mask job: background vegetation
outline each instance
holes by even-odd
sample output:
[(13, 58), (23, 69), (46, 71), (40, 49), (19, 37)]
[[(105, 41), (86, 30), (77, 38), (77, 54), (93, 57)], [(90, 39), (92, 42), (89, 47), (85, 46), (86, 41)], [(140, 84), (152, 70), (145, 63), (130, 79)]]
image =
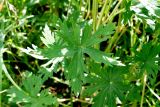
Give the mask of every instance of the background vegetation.
[(58, 107), (118, 107), (160, 107), (160, 72), (159, 74), (160, 66), (160, 0), (1, 0), (0, 5), (0, 90), (0, 106), (3, 107)]

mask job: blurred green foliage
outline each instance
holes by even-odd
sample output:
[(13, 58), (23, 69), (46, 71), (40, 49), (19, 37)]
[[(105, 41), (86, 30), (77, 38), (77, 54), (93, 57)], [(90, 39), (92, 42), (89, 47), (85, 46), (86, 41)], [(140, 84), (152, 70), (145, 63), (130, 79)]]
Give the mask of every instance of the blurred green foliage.
[(160, 104), (160, 81), (160, 72), (160, 19), (160, 1), (158, 0), (1, 0), (0, 5), (0, 57), (1, 61), (0, 78), (1, 85), (0, 90), (0, 107), (51, 107), (55, 106), (74, 107), (114, 107), (118, 106), (127, 107), (158, 107)]

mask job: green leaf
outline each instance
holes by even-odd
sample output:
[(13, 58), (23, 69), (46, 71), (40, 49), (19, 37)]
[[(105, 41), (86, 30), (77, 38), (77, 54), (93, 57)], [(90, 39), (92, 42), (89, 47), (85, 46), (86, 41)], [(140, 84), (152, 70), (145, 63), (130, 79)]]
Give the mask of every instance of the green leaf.
[(54, 44), (55, 40), (53, 32), (52, 34), (51, 32), (47, 24), (46, 24), (43, 32), (42, 32), (44, 37), (40, 37), (42, 41), (47, 47), (52, 44)]
[(149, 75), (151, 75), (150, 79), (153, 80), (154, 78), (154, 76), (155, 78), (157, 74), (159, 69), (160, 69), (158, 63), (158, 62), (160, 59), (158, 54), (160, 53), (160, 45), (152, 45), (151, 41), (150, 43), (148, 43), (144, 45), (143, 46), (141, 51), (136, 53), (135, 60), (134, 58), (135, 62), (138, 62), (142, 72), (144, 72), (146, 70)]
[(125, 10), (126, 10), (123, 14), (122, 12), (123, 21), (121, 21), (125, 24), (126, 24), (130, 21), (132, 16), (134, 13), (131, 9), (130, 11), (131, 3), (133, 1), (128, 1), (128, 2), (125, 0), (123, 1), (125, 5)]
[(45, 90), (41, 91), (41, 92), (37, 98), (32, 97), (31, 102), (31, 103), (30, 107), (44, 107), (54, 104), (56, 105), (57, 101), (56, 103), (56, 98), (52, 97), (52, 95), (49, 95), (48, 92), (50, 90)]
[(122, 69), (118, 67), (113, 67), (115, 68), (102, 69), (101, 71), (97, 71), (92, 74), (91, 74), (86, 77), (88, 81), (86, 82), (90, 84), (90, 86), (87, 86), (85, 91), (83, 92), (87, 95), (91, 95), (93, 94), (97, 96), (95, 96), (93, 101), (94, 101), (93, 107), (106, 107), (104, 106), (112, 107), (116, 107), (116, 97), (118, 97), (121, 101), (124, 100), (124, 93), (127, 89), (128, 91), (127, 85), (125, 85), (123, 78), (123, 72), (120, 70), (124, 70)]
[(108, 39), (110, 37), (106, 35), (110, 35), (114, 33), (115, 28), (115, 24), (111, 23), (108, 23), (108, 24), (104, 26), (100, 26), (98, 30), (93, 34), (92, 33), (92, 26), (87, 24), (84, 24), (85, 26), (81, 28), (81, 25), (74, 23), (72, 16), (71, 19), (63, 22), (64, 23), (61, 23), (59, 28), (56, 32), (55, 34), (61, 38), (58, 39), (63, 41), (63, 43), (59, 43), (56, 41), (52, 44), (47, 46), (49, 47), (42, 49), (40, 49), (41, 54), (47, 58), (51, 59), (59, 57), (63, 57), (65, 61), (65, 59), (71, 60), (69, 64), (64, 67), (68, 69), (65, 71), (66, 76), (70, 83), (72, 91), (77, 95), (80, 93), (83, 83), (84, 73), (85, 69), (84, 60), (83, 54), (86, 53), (93, 59), (97, 62), (102, 63), (104, 63), (108, 65), (123, 65), (121, 62), (116, 60), (116, 59), (109, 57), (109, 55), (105, 53), (98, 50), (96, 50), (93, 48), (90, 47), (94, 45)]
[[(90, 46), (94, 46), (92, 45), (97, 44), (108, 39), (110, 37), (106, 35), (110, 35), (114, 33), (115, 28), (115, 24), (111, 23), (108, 23), (108, 24), (104, 26), (100, 26), (96, 32), (92, 35), (88, 36), (88, 38), (85, 37), (86, 40), (81, 39), (83, 40), (81, 41), (85, 41), (85, 44), (84, 45), (88, 47)], [(87, 30), (89, 31), (85, 30), (83, 31), (87, 31), (83, 33), (87, 33), (90, 34), (90, 29)], [(84, 34), (84, 36), (86, 35), (88, 34)]]
[(83, 31), (82, 42), (81, 40), (82, 45), (84, 45), (85, 47), (85, 45), (89, 39), (92, 34), (92, 27), (90, 25), (86, 24), (84, 27)]
[[(32, 76), (28, 78), (24, 81), (22, 83), (24, 87), (24, 89), (27, 93), (28, 91), (31, 96), (36, 96), (37, 94), (40, 90), (43, 83), (42, 79), (40, 79), (42, 78), (34, 75), (32, 75)], [(32, 92), (31, 90), (32, 88)]]
[(108, 23), (108, 24), (104, 26), (102, 24), (98, 29), (93, 35), (95, 37), (97, 37), (101, 35), (110, 35), (114, 33), (115, 31), (114, 32), (115, 28), (116, 28), (114, 23)]
[(84, 69), (83, 55), (81, 50), (78, 50), (74, 55), (68, 67), (68, 70), (66, 74), (67, 74), (67, 77), (70, 81), (71, 86), (73, 91), (77, 96), (81, 90), (82, 86), (82, 80), (84, 73), (83, 75)]
[(50, 93), (49, 95), (49, 91), (48, 89), (42, 90), (41, 88), (43, 84), (44, 81), (43, 80), (40, 76), (32, 75), (28, 77), (22, 82), (22, 87), (23, 91), (16, 89), (18, 88), (12, 87), (8, 90), (8, 95), (10, 98), (9, 97), (9, 102), (12, 102), (18, 104), (18, 103), (26, 105), (23, 107), (45, 107), (51, 105), (57, 105), (57, 101), (55, 97), (53, 97)]
[(81, 36), (80, 35), (80, 26), (78, 24), (67, 22), (69, 23), (65, 22), (61, 25), (61, 29), (59, 33), (58, 31), (58, 35), (63, 38), (64, 41), (68, 43), (68, 45), (75, 46), (80, 45), (81, 42), (80, 41)]
[(66, 42), (71, 45), (75, 44), (74, 43), (73, 39), (72, 41), (73, 33), (73, 32), (71, 28), (69, 28), (66, 21), (64, 21), (61, 25), (61, 29), (57, 32), (58, 36), (59, 36)]
[(111, 66), (111, 65), (124, 66), (126, 66), (120, 62), (122, 61), (118, 61), (115, 59), (110, 57), (110, 54), (106, 54), (105, 52), (102, 52), (93, 48), (85, 48), (84, 51), (84, 53), (87, 53), (91, 58), (97, 62), (102, 63), (104, 63)]
[(73, 33), (71, 34), (72, 36), (71, 35), (72, 39), (73, 43), (74, 41), (74, 45), (80, 45), (81, 44), (80, 37), (81, 39), (80, 32), (80, 26), (76, 24), (72, 24)]
[(43, 56), (49, 58), (50, 59), (58, 57), (60, 57), (64, 56), (67, 52), (68, 51), (67, 48), (61, 47), (63, 46), (58, 45), (54, 44), (56, 45), (50, 45), (48, 48), (40, 49), (39, 50)]
[(26, 93), (23, 91), (18, 90), (16, 87), (10, 87), (12, 88), (8, 89), (7, 94), (8, 92), (7, 96), (9, 96), (8, 102), (9, 100), (9, 102), (18, 103), (16, 102), (23, 103), (27, 103), (31, 101), (31, 97)]

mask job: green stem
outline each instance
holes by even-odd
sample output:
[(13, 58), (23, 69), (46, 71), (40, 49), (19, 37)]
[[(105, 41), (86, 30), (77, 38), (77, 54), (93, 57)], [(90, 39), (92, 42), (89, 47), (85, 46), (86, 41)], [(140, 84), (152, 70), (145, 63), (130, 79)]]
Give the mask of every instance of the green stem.
[(6, 0), (5, 4), (7, 8), (7, 11), (10, 18), (11, 16), (11, 15), (8, 5), (9, 7), (9, 4), (7, 0)]
[(65, 80), (64, 82), (63, 80), (56, 77), (52, 77), (52, 79), (53, 79), (57, 82), (67, 85), (69, 85), (69, 82), (68, 84)]
[(107, 8), (105, 12), (105, 16), (104, 16), (106, 20), (108, 18), (110, 7), (111, 9), (112, 1), (114, 0), (109, 0), (109, 6), (108, 4)]
[(147, 75), (146, 70), (143, 76), (143, 85), (142, 94), (141, 98), (140, 107), (143, 107), (143, 104), (145, 92), (146, 83), (147, 79)]
[(103, 16), (105, 12), (106, 7), (108, 3), (108, 0), (106, 0), (104, 4), (100, 13), (100, 15), (99, 20), (98, 20), (96, 29), (98, 29), (99, 26), (102, 20)]
[[(115, 14), (119, 14), (118, 25), (116, 31), (112, 37), (109, 41), (109, 44), (106, 49), (105, 52), (110, 52), (113, 47), (111, 46), (115, 45), (115, 42), (119, 40), (120, 37), (118, 37), (120, 32), (122, 32), (120, 31), (123, 30), (124, 30), (123, 33), (122, 33), (119, 35), (122, 36), (122, 35), (124, 32), (125, 30), (126, 29), (122, 28), (125, 26), (121, 26), (121, 18), (122, 18), (120, 13), (123, 12), (121, 10), (125, 11), (124, 10), (124, 9), (120, 9), (118, 12), (118, 7), (119, 7), (122, 1), (123, 0), (120, 0), (114, 9), (111, 14), (107, 19), (105, 22), (106, 24), (108, 21), (112, 21), (110, 19), (109, 17), (113, 17), (111, 19), (113, 19), (115, 15)], [(122, 8), (122, 4), (121, 7)]]
[(116, 45), (118, 41), (121, 37), (126, 31), (126, 28), (124, 27), (121, 32), (120, 34), (115, 41), (111, 49), (111, 52), (113, 50)]
[(112, 12), (109, 16), (109, 18), (108, 16), (105, 22), (108, 23), (106, 22), (110, 21), (110, 19), (112, 19), (115, 15), (116, 12), (117, 14), (118, 8), (123, 0), (119, 0), (119, 1), (115, 7)]
[(149, 87), (150, 86), (146, 84), (147, 88), (148, 87), (150, 92), (160, 101), (160, 96), (154, 92), (154, 90)]
[(120, 24), (121, 18), (119, 18), (118, 21), (119, 22), (117, 27), (116, 31), (113, 36), (109, 41), (109, 44), (106, 49), (105, 52), (110, 52), (112, 48), (113, 45), (115, 45), (115, 42), (119, 40), (120, 37), (117, 37), (120, 35), (118, 35), (121, 31), (123, 28), (122, 34), (121, 32), (120, 36), (125, 32), (125, 28), (121, 26), (121, 22)]
[(22, 91), (22, 89), (17, 85), (8, 72), (6, 67), (2, 61), (2, 68), (5, 74), (10, 81), (18, 90)]
[[(81, 99), (76, 98), (72, 97), (73, 100), (70, 102), (78, 102), (76, 101), (89, 104), (92, 104), (92, 102)], [(70, 98), (66, 98), (64, 99), (58, 99), (59, 104), (60, 103), (68, 101), (70, 101)]]
[(118, 27), (112, 38), (109, 40), (109, 44), (106, 49), (105, 52), (107, 52), (107, 53), (111, 51), (111, 48), (114, 43), (115, 42), (117, 37), (118, 37), (119, 29), (119, 27)]
[(131, 107), (137, 107), (137, 101), (134, 101)]
[(2, 53), (3, 49), (3, 44), (5, 36), (3, 33), (0, 33), (0, 67), (1, 65), (0, 70), (0, 82), (1, 86), (0, 84), (0, 90), (2, 90), (2, 83), (1, 85), (2, 81), (2, 69), (7, 77), (11, 82), (17, 89), (22, 90), (14, 81), (11, 77), (7, 70), (7, 69), (3, 61), (3, 51)]
[(93, 25), (93, 30), (95, 33), (96, 29), (96, 25), (97, 19), (97, 14), (98, 4), (97, 0), (93, 0), (92, 8), (93, 6), (92, 11)]
[(104, 21), (104, 23), (111, 22), (112, 22), (112, 21), (116, 15), (121, 14), (119, 13), (125, 12), (125, 11), (124, 7), (123, 9), (121, 9), (117, 11), (113, 14), (111, 16), (110, 15), (108, 19)]
[[(3, 45), (3, 41), (4, 37), (3, 36), (5, 35), (1, 34), (0, 35), (0, 93), (2, 90), (2, 58), (3, 58), (2, 54), (3, 52), (2, 53)], [(1, 101), (2, 99), (0, 94), (0, 107), (1, 107), (2, 103)]]
[(87, 0), (88, 7), (87, 12), (87, 14), (85, 18), (86, 19), (89, 17), (90, 13), (90, 9), (91, 5), (90, 0)]
[(82, 4), (82, 0), (80, 0), (79, 3), (79, 9), (81, 12)]
[(137, 36), (136, 38), (137, 34), (136, 36), (134, 29), (133, 20), (131, 22), (131, 28), (130, 33), (131, 37), (130, 42), (131, 49), (130, 52), (131, 50), (131, 55), (134, 56), (135, 54), (133, 50), (132, 49), (134, 46), (136, 42)]
[(144, 21), (143, 22), (143, 29), (141, 39), (140, 45), (139, 45), (138, 49), (139, 51), (142, 47), (145, 41), (146, 41), (146, 37), (144, 36), (146, 36), (146, 32), (145, 27), (146, 25)]
[(0, 91), (0, 94), (7, 92), (7, 89)]

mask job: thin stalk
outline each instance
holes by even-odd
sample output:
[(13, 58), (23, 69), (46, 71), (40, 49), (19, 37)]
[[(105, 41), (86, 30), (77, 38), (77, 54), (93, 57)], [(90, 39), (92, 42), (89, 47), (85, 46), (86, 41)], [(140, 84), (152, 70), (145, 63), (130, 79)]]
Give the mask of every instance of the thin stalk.
[(3, 44), (5, 36), (2, 32), (0, 35), (0, 90), (2, 90), (2, 69), (7, 77), (11, 82), (17, 89), (22, 90), (14, 81), (8, 72), (6, 67), (3, 61)]
[(113, 45), (115, 45), (115, 42), (119, 40), (118, 39), (121, 37), (118, 37), (118, 35), (121, 31), (123, 28), (122, 34), (120, 34), (120, 36), (125, 32), (125, 28), (121, 27), (121, 25), (120, 20), (121, 22), (121, 16), (118, 20), (118, 25), (116, 31), (113, 36), (109, 41), (109, 44), (106, 49), (105, 52), (110, 52)]
[(106, 20), (108, 18), (110, 7), (111, 9), (111, 5), (113, 0), (109, 0), (109, 6), (108, 4), (107, 8), (105, 12), (105, 16), (104, 16)]
[(105, 2), (100, 13), (100, 15), (99, 20), (98, 20), (96, 29), (98, 29), (99, 26), (102, 20), (103, 16), (105, 12), (106, 7), (108, 3), (108, 0), (105, 0)]
[(97, 0), (93, 0), (92, 7), (92, 11), (93, 25), (93, 30), (95, 33), (96, 29), (97, 17), (97, 15), (98, 4)]
[(113, 47), (112, 45), (111, 52), (113, 50), (116, 45), (118, 41), (121, 37), (126, 31), (126, 28), (124, 27), (121, 32), (120, 34), (115, 41)]
[(112, 38), (109, 40), (109, 44), (106, 49), (105, 52), (110, 52), (112, 47), (112, 46), (116, 40), (118, 36), (119, 32), (119, 27), (118, 27)]
[(2, 11), (4, 3), (4, 0), (2, 0), (0, 3), (0, 11)]
[(82, 8), (83, 3), (82, 5), (82, 0), (80, 0), (79, 3), (79, 8), (80, 12)]
[(7, 89), (0, 91), (0, 94), (7, 92)]
[(7, 68), (6, 67), (2, 61), (2, 68), (5, 74), (10, 81), (18, 90), (22, 91), (22, 89), (17, 85), (8, 72)]
[(93, 103), (80, 99), (76, 99), (78, 98), (74, 99), (73, 98), (73, 102), (77, 102), (77, 101), (82, 103), (93, 104)]
[[(72, 99), (72, 102), (78, 102), (76, 101), (89, 104), (93, 104), (90, 102), (85, 100), (72, 97), (73, 101)], [(66, 98), (64, 99), (58, 99), (58, 102), (62, 103), (63, 102), (70, 101), (70, 98)]]
[(160, 96), (154, 92), (154, 90), (150, 88), (148, 84), (145, 85), (149, 88), (149, 90), (160, 102)]
[(137, 101), (134, 101), (131, 107), (137, 107)]
[(11, 16), (11, 15), (9, 7), (8, 8), (9, 4), (7, 0), (6, 0), (5, 4), (7, 8), (7, 11), (10, 18)]
[(56, 77), (52, 77), (52, 79), (53, 79), (57, 82), (68, 85), (70, 84), (68, 83), (65, 81), (63, 81), (63, 80)]
[(122, 1), (123, 0), (119, 0), (119, 1), (115, 7), (112, 12), (106, 20), (105, 22), (107, 23), (114, 15), (115, 17), (115, 14), (118, 10), (118, 8), (120, 5)]
[(145, 38), (146, 32), (145, 27), (146, 25), (144, 21), (143, 22), (143, 27), (141, 40), (140, 44), (138, 48), (139, 51), (141, 49), (143, 44), (146, 40), (146, 36)]
[(158, 87), (156, 86), (160, 85), (160, 81), (156, 83), (154, 87)]
[(146, 83), (147, 79), (147, 75), (146, 70), (143, 76), (143, 85), (142, 94), (141, 98), (140, 107), (143, 107), (143, 104), (145, 92)]
[(135, 54), (133, 50), (132, 49), (134, 46), (136, 42), (137, 36), (135, 33), (134, 28), (133, 22), (133, 18), (132, 16), (131, 27), (130, 33), (131, 37), (130, 42), (131, 49), (130, 52), (131, 50), (131, 55), (134, 56)]
[[(2, 60), (3, 56), (2, 56), (3, 42), (3, 38), (4, 40), (3, 34), (0, 34), (0, 93), (2, 90)], [(1, 107), (2, 103), (1, 102), (2, 99), (0, 94), (0, 107)]]
[(146, 102), (148, 105), (150, 107), (152, 106), (150, 102), (149, 103), (149, 99), (146, 99)]
[(90, 0), (87, 0), (88, 7), (87, 12), (87, 14), (85, 18), (86, 19), (89, 17), (90, 13), (90, 9), (91, 5)]
[(125, 12), (125, 11), (124, 7), (123, 9), (121, 9), (117, 11), (111, 16), (110, 15), (108, 19), (104, 21), (104, 23), (111, 22), (112, 22), (113, 18), (117, 15), (123, 12)]
[[(109, 17), (114, 17), (116, 15), (112, 16), (113, 12), (114, 14), (119, 14), (118, 25), (115, 33), (114, 34), (111, 39), (109, 40), (109, 45), (107, 47), (105, 51), (105, 52), (110, 52), (112, 48), (113, 45), (115, 45), (116, 42), (117, 41), (119, 40), (120, 37), (118, 37), (120, 32), (121, 32), (121, 30), (126, 30), (121, 26), (121, 19), (122, 17), (121, 17), (121, 14), (119, 14), (119, 12), (117, 10), (122, 1), (122, 0), (119, 1), (119, 3), (116, 6)], [(120, 36), (124, 33), (124, 31), (123, 32), (122, 34), (120, 34)], [(120, 11), (123, 9), (120, 9)], [(106, 19), (109, 20), (109, 18)], [(121, 7), (122, 7), (122, 4)], [(121, 13), (121, 12), (120, 12)], [(113, 18), (112, 18), (113, 19)], [(107, 22), (106, 22), (107, 23)]]

